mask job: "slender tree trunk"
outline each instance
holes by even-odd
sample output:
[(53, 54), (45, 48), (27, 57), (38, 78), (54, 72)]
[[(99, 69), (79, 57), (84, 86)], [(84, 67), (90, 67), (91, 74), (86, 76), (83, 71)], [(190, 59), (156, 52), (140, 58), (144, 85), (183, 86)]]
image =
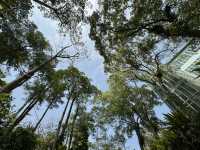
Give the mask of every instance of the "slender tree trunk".
[[(37, 97), (37, 95), (35, 95), (30, 98), (31, 99), (29, 103), (29, 104), (17, 118), (14, 122), (13, 125), (11, 125), (10, 129), (11, 131), (21, 122), (32, 109), (38, 102)], [(50, 87), (47, 87), (44, 92), (47, 92), (48, 91)]]
[(15, 114), (15, 116), (18, 116), (23, 109), (30, 103), (31, 103), (31, 100), (27, 100), (18, 110)]
[(52, 106), (53, 102), (52, 100), (51, 104), (50, 102), (48, 106), (41, 117), (34, 128), (33, 131), (34, 133), (36, 131), (41, 122), (44, 118), (51, 106)]
[(78, 115), (79, 105), (77, 105), (76, 112), (73, 118), (71, 131), (70, 134), (69, 140), (68, 149), (66, 150), (70, 150), (73, 136), (74, 127), (77, 116)]
[(69, 47), (68, 45), (67, 47), (65, 47), (62, 49), (55, 55), (51, 58), (40, 65), (29, 71), (23, 75), (19, 77), (15, 80), (1, 88), (0, 90), (0, 94), (3, 93), (9, 93), (16, 88), (20, 86), (31, 78), (34, 74), (40, 70), (46, 65), (52, 61), (60, 55), (65, 49)]
[(69, 103), (70, 99), (69, 98), (66, 104), (63, 112), (61, 118), (59, 122), (57, 131), (57, 135), (59, 135), (62, 124), (63, 120), (67, 110)]
[(11, 124), (10, 131), (12, 131), (25, 117), (32, 109), (37, 103), (38, 102), (37, 99), (33, 99), (32, 101), (26, 108), (19, 116), (14, 122), (12, 126)]
[(144, 138), (142, 134), (138, 123), (137, 123), (136, 127), (137, 126), (135, 129), (136, 135), (137, 135), (140, 147), (141, 150), (144, 150)]
[(70, 92), (70, 96), (69, 96), (66, 104), (63, 112), (60, 120), (58, 126), (56, 134), (56, 137), (54, 145), (54, 149), (57, 149), (58, 145), (58, 140), (61, 128), (64, 117), (68, 107), (70, 100), (71, 94)]
[(58, 143), (62, 143), (64, 139), (65, 132), (67, 128), (70, 116), (71, 116), (72, 109), (75, 101), (75, 98), (74, 98), (71, 103), (71, 105), (66, 119), (62, 129), (61, 133), (59, 137)]
[(70, 133), (68, 131), (66, 135), (66, 141), (65, 143), (66, 149), (64, 150), (68, 150), (68, 144), (70, 136)]
[(15, 116), (18, 116), (25, 107), (33, 101), (35, 96), (34, 95), (30, 97), (18, 110), (15, 114)]
[(41, 5), (50, 9), (54, 11), (57, 11), (57, 9), (52, 7), (49, 5), (39, 0), (32, 0), (35, 2)]

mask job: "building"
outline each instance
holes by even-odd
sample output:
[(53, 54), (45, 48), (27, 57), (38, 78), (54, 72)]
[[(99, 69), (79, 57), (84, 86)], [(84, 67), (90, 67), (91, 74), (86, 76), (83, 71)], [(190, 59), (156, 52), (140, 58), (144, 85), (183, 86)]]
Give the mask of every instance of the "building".
[(197, 78), (199, 75), (199, 73), (194, 71), (194, 70), (197, 66), (196, 63), (200, 61), (200, 47), (192, 48), (194, 47), (187, 47), (190, 46), (186, 44), (180, 52), (175, 55), (167, 65), (171, 67), (170, 68), (174, 70), (174, 71), (178, 76), (182, 77), (187, 80), (200, 87), (200, 82), (199, 78)]
[(196, 62), (200, 61), (200, 51), (198, 47), (194, 48), (188, 47), (188, 45), (186, 45), (183, 49), (174, 56), (168, 64), (164, 65), (163, 65), (162, 69), (163, 73), (162, 77), (162, 81), (158, 83), (155, 89), (165, 100), (166, 104), (173, 110), (176, 110), (183, 111), (184, 108), (193, 112), (199, 112), (200, 110), (200, 79), (198, 78), (197, 78), (199, 74), (198, 73), (193, 71), (196, 66)]

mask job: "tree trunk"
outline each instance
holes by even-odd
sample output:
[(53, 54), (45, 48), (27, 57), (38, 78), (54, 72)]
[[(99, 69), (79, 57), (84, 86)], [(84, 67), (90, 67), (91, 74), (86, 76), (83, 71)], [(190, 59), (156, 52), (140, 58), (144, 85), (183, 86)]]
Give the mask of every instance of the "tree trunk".
[[(37, 95), (35, 95), (31, 97), (29, 101), (29, 104), (17, 118), (14, 122), (12, 126), (11, 124), (10, 130), (12, 131), (25, 117), (32, 109), (37, 103), (38, 102), (37, 97)], [(47, 92), (48, 91), (50, 87), (46, 87), (48, 88), (44, 89), (44, 92)]]
[(194, 38), (200, 38), (200, 30), (198, 29), (190, 29), (190, 28), (186, 26), (187, 27), (182, 27), (180, 30), (180, 27), (176, 26), (174, 27), (178, 29), (177, 32), (174, 32), (169, 29), (165, 29), (162, 25), (154, 25), (156, 26), (152, 26), (154, 27), (147, 29), (151, 32), (155, 34), (167, 37), (181, 37), (185, 38), (183, 37)]
[(65, 47), (62, 49), (55, 55), (51, 58), (40, 65), (29, 71), (23, 75), (19, 77), (15, 80), (1, 88), (0, 90), (0, 94), (3, 93), (9, 93), (16, 88), (20, 86), (27, 81), (37, 72), (42, 69), (45, 65), (49, 63), (60, 55), (65, 49), (69, 47), (70, 46), (66, 47)]
[(66, 150), (70, 150), (71, 145), (73, 136), (73, 132), (76, 119), (78, 114), (79, 106), (80, 105), (77, 105), (76, 112), (73, 118), (71, 131), (70, 134), (69, 140), (68, 149)]
[(135, 129), (136, 134), (138, 138), (138, 140), (140, 147), (141, 150), (144, 150), (144, 138), (142, 134), (138, 123), (136, 123), (137, 125), (136, 124), (137, 127)]
[(68, 131), (66, 135), (66, 141), (65, 143), (66, 149), (64, 150), (68, 150), (68, 144), (70, 136), (70, 133)]
[(68, 107), (71, 95), (70, 93), (70, 96), (69, 96), (66, 104), (63, 112), (60, 120), (58, 126), (56, 134), (56, 137), (54, 145), (54, 149), (57, 149), (58, 145), (58, 140), (61, 128), (64, 117)]
[(71, 105), (66, 119), (64, 124), (60, 135), (59, 138), (58, 142), (59, 144), (63, 142), (65, 133), (66, 130), (68, 125), (69, 119), (71, 115), (72, 110), (75, 100), (75, 98), (74, 98), (71, 103)]
[(27, 100), (18, 110), (15, 114), (15, 116), (18, 116), (23, 109), (31, 102), (31, 100)]
[(34, 133), (36, 131), (41, 122), (44, 118), (51, 106), (52, 106), (53, 102), (52, 100), (51, 104), (50, 102), (48, 106), (41, 117), (34, 128), (33, 131)]
[(57, 133), (59, 136), (60, 132), (60, 131), (64, 117), (68, 107), (70, 99), (69, 98), (66, 104), (63, 112), (60, 120), (58, 126)]
[(41, 5), (50, 9), (54, 11), (56, 11), (58, 10), (45, 3), (39, 0), (32, 0), (35, 2)]
[(35, 96), (34, 95), (30, 97), (19, 109), (15, 114), (16, 118), (26, 106), (32, 102)]
[(11, 124), (10, 131), (11, 131), (20, 123), (31, 110), (37, 103), (38, 102), (37, 99), (34, 98), (32, 101), (27, 107), (20, 115), (14, 122), (12, 126)]

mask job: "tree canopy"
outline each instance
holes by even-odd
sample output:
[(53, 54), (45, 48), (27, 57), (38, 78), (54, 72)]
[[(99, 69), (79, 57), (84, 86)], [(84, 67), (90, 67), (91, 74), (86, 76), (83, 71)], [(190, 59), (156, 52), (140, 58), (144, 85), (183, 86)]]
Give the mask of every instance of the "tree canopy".
[[(182, 77), (188, 74), (181, 75), (176, 72), (171, 72), (174, 68), (169, 65), (184, 51), (190, 47), (191, 51), (183, 59), (188, 63), (182, 67), (178, 67), (179, 71), (185, 71), (183, 68), (196, 63), (197, 67), (191, 71), (199, 75), (199, 53), (194, 50), (199, 48), (200, 30), (200, 0), (98, 0), (96, 4), (98, 8), (94, 10), (89, 6), (95, 1), (86, 0), (28, 0), (24, 1), (16, 0), (0, 0), (0, 150), (126, 150), (130, 141), (136, 139), (141, 150), (194, 150), (199, 149), (200, 130), (199, 115), (198, 111), (194, 112), (187, 110), (193, 103), (200, 109), (198, 98), (199, 87), (197, 79), (186, 80)], [(96, 82), (91, 80), (88, 73), (82, 71), (81, 65), (86, 65), (82, 58), (82, 53), (73, 47), (77, 45), (83, 49), (88, 43), (86, 35), (87, 31), (99, 55), (103, 57), (104, 61), (103, 65), (107, 79), (108, 88), (103, 90), (98, 88)], [(32, 17), (36, 10), (45, 18), (56, 23), (56, 30), (62, 36), (69, 36), (68, 42), (72, 45), (59, 43), (63, 46), (55, 48), (51, 42), (47, 40), (40, 27), (34, 22)], [(162, 119), (155, 110), (164, 104), (171, 106), (169, 102), (173, 102), (179, 106), (174, 108)], [(51, 120), (47, 115), (51, 115), (57, 119)], [(86, 66), (89, 71), (97, 69)], [(95, 74), (95, 79), (100, 78), (99, 74)], [(19, 107), (15, 107), (16, 103), (23, 104)], [(47, 127), (48, 121), (53, 123)], [(176, 92), (183, 94), (177, 96)], [(49, 30), (49, 26), (44, 27)], [(23, 97), (23, 101), (18, 97)], [(178, 89), (181, 85), (185, 86)]]

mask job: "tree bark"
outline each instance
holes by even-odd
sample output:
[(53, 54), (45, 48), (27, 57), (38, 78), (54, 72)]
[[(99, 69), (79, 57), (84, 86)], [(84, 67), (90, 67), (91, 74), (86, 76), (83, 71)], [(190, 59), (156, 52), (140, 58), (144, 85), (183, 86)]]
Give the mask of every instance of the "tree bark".
[(54, 11), (57, 11), (57, 9), (52, 7), (49, 5), (39, 0), (32, 0), (37, 3), (38, 3), (38, 4), (50, 9)]
[(11, 132), (25, 117), (37, 103), (38, 102), (37, 99), (34, 98), (32, 101), (27, 107), (19, 116), (14, 122), (11, 126), (10, 129)]
[(66, 141), (65, 143), (66, 149), (64, 150), (68, 150), (68, 142), (70, 137), (70, 133), (67, 132), (66, 137)]
[(74, 98), (71, 103), (71, 105), (66, 119), (64, 124), (60, 135), (59, 138), (58, 142), (59, 144), (63, 142), (65, 133), (66, 130), (68, 125), (69, 119), (71, 115), (72, 110), (75, 100), (75, 98)]
[(23, 109), (31, 102), (31, 100), (27, 100), (18, 110), (15, 114), (15, 116), (18, 116)]
[(67, 110), (67, 108), (69, 104), (70, 99), (69, 98), (66, 104), (63, 112), (60, 120), (58, 125), (57, 134), (59, 135), (61, 127), (65, 114)]
[(154, 25), (156, 26), (152, 26), (154, 27), (147, 29), (151, 32), (155, 34), (167, 37), (181, 37), (185, 38), (183, 37), (196, 38), (200, 38), (200, 30), (198, 29), (191, 29), (188, 27), (182, 27), (180, 30), (180, 27), (176, 26), (174, 26), (178, 29), (177, 30), (176, 32), (172, 31), (170, 30), (172, 29), (166, 29), (161, 25)]
[(37, 72), (42, 69), (45, 65), (49, 63), (59, 56), (65, 49), (69, 47), (70, 46), (68, 46), (63, 48), (51, 58), (40, 65), (29, 71), (23, 75), (19, 77), (15, 80), (1, 88), (0, 90), (0, 94), (3, 93), (9, 93), (16, 88), (20, 86), (27, 81)]
[(52, 106), (53, 102), (52, 100), (51, 104), (50, 102), (48, 106), (41, 117), (34, 128), (33, 131), (34, 133), (36, 131), (41, 122), (44, 118), (51, 106)]
[(70, 150), (71, 145), (73, 136), (73, 132), (76, 119), (78, 114), (79, 106), (78, 104), (76, 110), (74, 117), (73, 116), (72, 126), (69, 139), (68, 149), (66, 150)]
[(135, 124), (137, 124), (135, 130), (136, 134), (138, 138), (138, 140), (140, 147), (141, 150), (144, 150), (144, 138), (142, 134), (138, 123)]
[(61, 128), (64, 117), (68, 107), (71, 96), (71, 92), (69, 96), (66, 104), (63, 112), (60, 120), (58, 126), (56, 134), (56, 137), (54, 145), (54, 149), (57, 149), (58, 147), (58, 140)]

